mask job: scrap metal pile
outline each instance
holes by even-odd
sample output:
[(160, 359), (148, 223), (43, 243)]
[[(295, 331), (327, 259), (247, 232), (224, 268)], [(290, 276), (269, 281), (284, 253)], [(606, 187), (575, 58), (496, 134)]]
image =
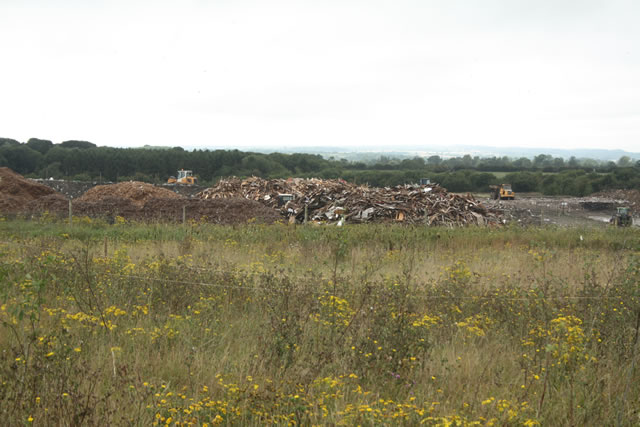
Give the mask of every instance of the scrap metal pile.
[(279, 211), (292, 222), (303, 222), (306, 214), (306, 220), (324, 222), (337, 222), (345, 220), (351, 223), (378, 222), (402, 222), (410, 224), (424, 223), (430, 225), (440, 225), (455, 226), (471, 224), (483, 225), (502, 223), (500, 215), (497, 210), (488, 209), (470, 195), (462, 196), (449, 193), (443, 188), (437, 185), (420, 186), (410, 185), (380, 188), (351, 184), (341, 180), (301, 179), (303, 178), (265, 180), (256, 176), (244, 180), (233, 178), (220, 181), (216, 186), (195, 194), (197, 198), (208, 199), (240, 197), (260, 202)]

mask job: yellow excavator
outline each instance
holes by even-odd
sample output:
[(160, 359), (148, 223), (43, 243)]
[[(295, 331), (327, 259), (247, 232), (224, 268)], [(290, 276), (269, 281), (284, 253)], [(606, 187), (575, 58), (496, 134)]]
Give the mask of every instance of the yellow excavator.
[(192, 170), (186, 170), (182, 169), (177, 172), (177, 177), (171, 176), (166, 183), (171, 184), (179, 184), (192, 185), (196, 185), (198, 181), (197, 177), (193, 176)]
[(515, 194), (512, 189), (510, 184), (502, 184), (498, 186), (494, 185), (490, 186), (492, 197), (495, 200), (499, 199), (502, 200), (511, 200), (515, 199)]

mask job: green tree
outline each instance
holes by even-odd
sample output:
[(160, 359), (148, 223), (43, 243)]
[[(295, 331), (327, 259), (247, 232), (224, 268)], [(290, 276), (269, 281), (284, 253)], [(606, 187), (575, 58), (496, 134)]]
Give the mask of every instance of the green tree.
[(536, 168), (543, 168), (551, 166), (553, 158), (551, 155), (545, 154), (542, 154), (535, 156), (533, 162), (533, 166)]
[(541, 190), (543, 194), (548, 195), (558, 195), (562, 193), (562, 189), (560, 184), (558, 181), (557, 175), (547, 175), (542, 179), (541, 186)]
[(564, 159), (560, 157), (557, 157), (553, 159), (552, 163), (554, 168), (559, 171), (560, 170), (564, 168), (565, 164)]
[(401, 168), (407, 170), (418, 169), (422, 169), (425, 167), (425, 163), (424, 158), (417, 156), (416, 156), (411, 159), (404, 159), (401, 163)]
[(85, 149), (96, 148), (96, 145), (92, 143), (87, 141), (69, 140), (63, 142), (59, 145), (64, 148), (72, 148)]
[(455, 192), (459, 192), (470, 191), (471, 187), (472, 187), (467, 175), (462, 171), (457, 171), (446, 175), (442, 177), (441, 181), (441, 185), (446, 188), (450, 191)]
[(13, 145), (6, 145), (0, 146), (0, 156), (4, 157), (9, 167), (15, 171), (23, 175), (35, 172), (38, 165), (43, 155), (37, 151), (33, 150), (25, 145), (22, 144), (17, 146)]
[(628, 156), (621, 156), (618, 161), (617, 163), (619, 167), (631, 167), (632, 165), (631, 158)]
[(442, 163), (442, 159), (441, 157), (437, 155), (433, 155), (433, 156), (428, 157), (427, 162), (428, 165), (438, 165)]
[(0, 146), (7, 145), (11, 145), (15, 146), (20, 145), (20, 142), (16, 140), (8, 138), (0, 138)]
[(471, 186), (470, 191), (480, 191), (482, 192), (487, 191), (490, 185), (496, 183), (497, 179), (495, 175), (490, 173), (485, 172), (479, 173), (474, 171), (469, 178)]
[(572, 155), (567, 163), (567, 165), (568, 167), (574, 169), (579, 167), (579, 163), (576, 157)]
[[(530, 159), (525, 157), (521, 157), (521, 158), (515, 160), (512, 164), (515, 168), (522, 170), (531, 168), (533, 164), (531, 160)], [(516, 191), (515, 188), (514, 191)]]
[(44, 155), (53, 147), (52, 141), (35, 138), (31, 138), (27, 141), (26, 145), (30, 148), (34, 150), (39, 152)]
[(521, 192), (534, 192), (539, 191), (539, 182), (541, 178), (541, 173), (536, 173), (524, 171), (522, 172), (516, 172), (505, 175), (505, 181), (511, 184), (513, 189), (516, 193)]

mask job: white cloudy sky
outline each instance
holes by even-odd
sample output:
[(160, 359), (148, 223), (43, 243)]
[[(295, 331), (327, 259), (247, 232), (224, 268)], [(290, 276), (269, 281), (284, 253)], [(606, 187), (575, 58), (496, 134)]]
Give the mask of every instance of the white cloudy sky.
[(618, 148), (640, 152), (640, 0), (465, 0), (244, 1), (218, 0), (143, 1), (127, 0), (0, 0), (0, 135), (25, 141), (32, 136), (54, 140), (80, 139), (113, 146), (169, 145), (242, 147), (327, 146), (392, 147), (399, 144), (420, 146), (458, 144), (570, 148)]

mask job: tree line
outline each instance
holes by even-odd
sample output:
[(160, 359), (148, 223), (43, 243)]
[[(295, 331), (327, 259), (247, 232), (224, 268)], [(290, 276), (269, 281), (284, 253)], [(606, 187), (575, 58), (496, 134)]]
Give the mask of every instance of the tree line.
[(99, 147), (90, 142), (73, 140), (55, 144), (47, 140), (33, 138), (24, 143), (9, 138), (0, 138), (0, 166), (6, 166), (23, 175), (35, 178), (73, 179), (84, 181), (118, 181), (135, 180), (156, 183), (164, 182), (181, 168), (193, 170), (202, 184), (211, 185), (222, 177), (235, 176), (244, 177), (253, 175), (268, 178), (306, 177), (341, 178), (351, 182), (364, 183), (375, 186), (390, 186), (417, 182), (425, 176), (454, 192), (485, 192), (490, 186), (504, 182), (511, 183), (516, 192), (539, 192), (549, 195), (569, 195), (582, 196), (606, 189), (619, 188), (640, 188), (640, 161), (636, 162), (625, 156), (613, 163), (572, 157), (568, 160), (543, 154), (530, 158), (491, 157), (486, 158), (466, 156), (443, 159), (439, 156), (406, 158), (402, 159), (382, 156), (374, 162), (348, 161), (344, 159), (326, 158), (316, 154), (295, 154), (242, 152), (238, 150), (185, 150), (179, 147), (162, 149)]

